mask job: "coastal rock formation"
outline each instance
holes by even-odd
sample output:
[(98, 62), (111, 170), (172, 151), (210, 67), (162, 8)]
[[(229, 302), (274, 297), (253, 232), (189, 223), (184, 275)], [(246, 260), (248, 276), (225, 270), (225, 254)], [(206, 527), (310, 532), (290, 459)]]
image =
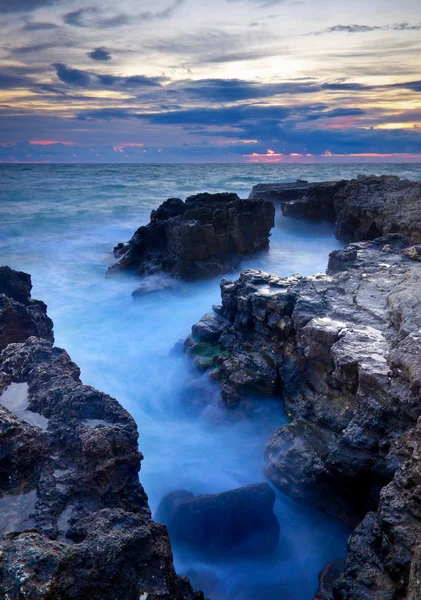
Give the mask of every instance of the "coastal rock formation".
[(271, 229), (274, 225), (274, 207), (272, 203), (264, 200), (241, 200), (235, 193), (209, 194), (203, 193), (188, 198), (185, 202), (177, 198), (170, 198), (157, 209), (152, 211), (150, 224), (139, 228), (127, 244), (119, 244), (115, 249), (115, 254), (120, 260), (109, 269), (109, 274), (130, 269), (141, 276), (165, 272), (185, 280), (197, 280), (214, 276), (238, 268), (242, 257), (267, 248)]
[(335, 235), (344, 242), (371, 240), (392, 233), (399, 233), (406, 236), (412, 244), (421, 244), (421, 182), (405, 180), (395, 176), (360, 176), (349, 181), (313, 183), (298, 182), (294, 184), (267, 184), (254, 187), (250, 197), (267, 199), (281, 203), (283, 214), (287, 216), (312, 220), (326, 219), (335, 223)]
[[(1, 274), (2, 301), (13, 306), (13, 329), (6, 325), (0, 332), (0, 342), (4, 349), (0, 357), (0, 596), (8, 600), (34, 599), (61, 600), (116, 600), (124, 590), (126, 600), (203, 600), (203, 595), (192, 590), (187, 579), (177, 577), (173, 567), (171, 549), (166, 528), (152, 520), (146, 495), (138, 479), (141, 457), (137, 447), (138, 436), (136, 424), (128, 413), (111, 397), (81, 383), (79, 369), (64, 350), (52, 346), (51, 324), (45, 314), (45, 305), (29, 300), (30, 276), (3, 268)], [(24, 331), (32, 332), (40, 322), (50, 326), (48, 340), (32, 336), (22, 342)], [(28, 327), (33, 312), (41, 319)], [(21, 313), (24, 321), (22, 328), (18, 326)]]
[(226, 401), (235, 403), (250, 395), (283, 395), (290, 423), (274, 432), (266, 446), (266, 474), (274, 485), (300, 502), (308, 503), (355, 526), (363, 519), (351, 538), (343, 574), (332, 585), (335, 599), (345, 600), (358, 599), (394, 600), (410, 589), (413, 597), (418, 597), (417, 578), (420, 571), (421, 521), (418, 496), (421, 479), (419, 456), (421, 404), (420, 400), (421, 314), (421, 265), (403, 236), (392, 234), (369, 242), (357, 242), (331, 254), (327, 273), (308, 277), (296, 276), (285, 278), (250, 270), (244, 271), (236, 282), (221, 281), (222, 304), (195, 326), (185, 345), (199, 366), (221, 381), (222, 396)]
[(31, 299), (31, 293), (32, 285), (30, 276), (25, 273), (15, 271), (3, 265), (0, 269), (0, 353), (11, 342), (24, 342), (29, 336), (36, 336), (54, 342), (53, 324), (47, 315), (47, 307), (43, 302)]
[(185, 345), (199, 366), (210, 370), (212, 377), (221, 380), (223, 398), (231, 404), (248, 395), (283, 395), (291, 423), (274, 433), (266, 447), (266, 474), (277, 487), (302, 502), (311, 501), (313, 505), (354, 525), (371, 507), (376, 506), (379, 490), (390, 481), (400, 461), (392, 451), (395, 443), (416, 421), (421, 412), (417, 388), (419, 381), (418, 332), (421, 326), (421, 265), (407, 257), (402, 249), (406, 241), (396, 234), (370, 242), (359, 242), (331, 254), (328, 273), (305, 278), (298, 276), (283, 278), (251, 270), (243, 271), (237, 282), (221, 281), (222, 303), (215, 315), (207, 315), (194, 328)]
[(273, 512), (273, 507), (276, 497), (270, 486), (266, 483), (247, 486), (219, 494), (195, 496), (191, 492), (181, 491), (172, 492), (163, 498), (155, 516), (156, 520), (167, 525), (172, 540), (193, 549), (197, 552), (208, 554), (229, 554), (265, 555), (274, 552), (279, 542), (279, 524)]

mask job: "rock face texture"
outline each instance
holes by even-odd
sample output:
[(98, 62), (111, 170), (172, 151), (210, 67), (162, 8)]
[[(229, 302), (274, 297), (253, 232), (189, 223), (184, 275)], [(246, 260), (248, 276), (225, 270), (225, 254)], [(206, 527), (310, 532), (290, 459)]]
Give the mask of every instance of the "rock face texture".
[(158, 521), (167, 525), (173, 542), (182, 544), (202, 554), (227, 554), (263, 555), (273, 553), (279, 542), (279, 524), (273, 512), (273, 508), (276, 497), (271, 487), (267, 483), (248, 486), (215, 495), (205, 495), (194, 497), (192, 493), (184, 491), (172, 492), (163, 498), (155, 516)]
[(34, 599), (61, 600), (115, 600), (123, 594), (129, 600), (201, 600), (203, 595), (192, 590), (188, 581), (177, 576), (173, 567), (171, 549), (166, 529), (152, 520), (146, 496), (138, 478), (141, 458), (137, 445), (138, 435), (135, 422), (116, 400), (81, 383), (79, 370), (65, 351), (52, 346), (51, 322), (45, 315), (45, 305), (27, 299), (31, 285), (29, 276), (3, 269), (1, 283), (3, 302), (9, 301), (15, 312), (37, 308), (44, 324), (50, 324), (48, 340), (32, 336), (22, 342), (23, 332), (31, 329), (4, 327), (0, 333), (0, 341), (4, 349), (0, 357), (0, 597), (9, 600)]
[(119, 244), (115, 249), (115, 254), (120, 260), (109, 269), (109, 273), (125, 270), (135, 271), (139, 275), (148, 275), (164, 272), (185, 280), (197, 280), (207, 278), (236, 269), (239, 265), (242, 257), (267, 248), (271, 229), (274, 225), (275, 210), (272, 203), (264, 200), (242, 200), (235, 194), (204, 194), (188, 197), (185, 202), (177, 198), (170, 198), (156, 210), (152, 211), (150, 224), (139, 228), (127, 244)]
[(350, 540), (348, 555), (341, 577), (321, 591), (325, 596), (330, 585), (337, 599), (359, 599), (392, 600), (402, 597), (410, 585), (413, 589), (420, 570), (419, 553), (415, 548), (421, 545), (421, 512), (417, 507), (421, 473), (418, 459), (421, 370), (421, 267), (416, 252), (401, 235), (391, 234), (370, 242), (357, 242), (331, 254), (327, 273), (304, 278), (299, 276), (284, 278), (252, 270), (243, 271), (238, 281), (221, 281), (222, 304), (195, 325), (185, 345), (198, 366), (220, 381), (223, 399), (233, 404), (250, 395), (283, 396), (290, 422), (272, 435), (266, 446), (266, 474), (274, 485), (300, 502), (308, 503), (355, 526), (363, 519)]
[(46, 305), (40, 301), (31, 299), (31, 293), (32, 285), (30, 276), (25, 273), (15, 271), (4, 265), (0, 270), (0, 353), (11, 342), (24, 342), (29, 336), (36, 336), (53, 342), (53, 322), (48, 318)]
[(315, 183), (311, 184), (300, 182), (293, 184), (267, 184), (254, 187), (250, 198), (262, 198), (281, 203), (284, 215), (297, 218), (304, 218), (312, 220), (325, 219), (335, 222), (335, 232), (338, 238), (345, 242), (371, 240), (392, 233), (404, 234), (412, 244), (421, 244), (421, 182), (404, 180), (394, 176), (360, 176), (356, 179), (348, 181)]

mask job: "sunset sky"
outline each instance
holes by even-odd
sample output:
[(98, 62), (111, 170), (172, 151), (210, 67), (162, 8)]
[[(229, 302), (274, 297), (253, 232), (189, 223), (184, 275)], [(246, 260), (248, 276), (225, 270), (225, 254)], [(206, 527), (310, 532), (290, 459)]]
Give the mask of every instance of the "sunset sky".
[(0, 56), (0, 161), (143, 162), (171, 162), (410, 161), (421, 161), (421, 0), (300, 0), (0, 0), (1, 43)]

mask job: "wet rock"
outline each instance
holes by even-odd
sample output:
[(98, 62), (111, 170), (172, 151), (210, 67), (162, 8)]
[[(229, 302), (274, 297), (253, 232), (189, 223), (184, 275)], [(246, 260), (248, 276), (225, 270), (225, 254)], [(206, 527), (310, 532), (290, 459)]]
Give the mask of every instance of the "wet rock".
[(281, 204), (283, 214), (289, 217), (305, 219), (313, 221), (325, 220), (330, 221), (334, 221), (336, 216), (334, 202), (334, 196), (342, 187), (346, 185), (345, 181), (336, 182), (334, 181), (311, 183), (300, 181), (294, 183), (268, 184), (261, 184), (254, 186), (249, 198), (259, 198), (269, 200)]
[(231, 557), (233, 554), (260, 555), (271, 554), (276, 549), (279, 539), (279, 524), (273, 512), (273, 506), (276, 498), (275, 494), (267, 483), (248, 486), (219, 494), (197, 496), (185, 491), (176, 491), (164, 497), (155, 516), (157, 520), (167, 525), (172, 541), (204, 554), (215, 554), (228, 553)]
[(141, 283), (136, 290), (132, 293), (132, 297), (135, 299), (143, 297), (148, 295), (153, 294), (164, 291), (173, 290), (176, 286), (176, 282), (170, 277), (163, 275), (151, 275), (144, 278)]
[(150, 223), (138, 229), (127, 244), (120, 244), (114, 249), (119, 261), (108, 270), (110, 274), (126, 270), (135, 271), (138, 275), (153, 274), (164, 272), (185, 280), (197, 280), (211, 277), (238, 268), (242, 257), (268, 248), (270, 231), (274, 224), (274, 207), (271, 202), (259, 200), (242, 200), (235, 194), (204, 194), (189, 197), (184, 203), (181, 199), (170, 198), (157, 209), (152, 211)]
[(421, 244), (421, 213), (419, 209), (421, 201), (421, 182), (405, 180), (395, 176), (378, 176), (370, 175), (347, 181), (334, 182), (283, 184), (268, 184), (255, 186), (249, 198), (265, 198), (281, 204), (284, 216), (313, 220), (327, 219), (335, 223), (335, 234), (341, 241), (348, 242), (370, 240), (390, 234), (397, 233), (405, 235), (412, 244)]
[(341, 573), (343, 566), (343, 562), (336, 561), (327, 564), (322, 570), (319, 574), (318, 581), (319, 579), (319, 588), (313, 600), (334, 600), (333, 584), (337, 580)]
[[(250, 394), (272, 396), (282, 393), (291, 423), (273, 434), (266, 447), (267, 474), (275, 486), (302, 502), (307, 502), (354, 525), (376, 504), (380, 488), (390, 481), (399, 461), (389, 458), (390, 451), (397, 439), (414, 424), (421, 413), (416, 391), (420, 386), (418, 333), (421, 323), (421, 306), (418, 296), (421, 291), (420, 266), (402, 253), (403, 237), (391, 235), (373, 242), (360, 242), (332, 254), (328, 273), (305, 278), (298, 276), (283, 278), (251, 270), (243, 271), (238, 281), (221, 281), (222, 308), (218, 310), (218, 327), (211, 340), (202, 336), (202, 324), (195, 325), (185, 347), (200, 366), (207, 369), (221, 381), (222, 397), (231, 403), (239, 402)], [(390, 245), (392, 252), (383, 252), (384, 245)]]
[(53, 331), (53, 324), (47, 315), (47, 307), (43, 302), (31, 299), (31, 291), (32, 285), (30, 275), (22, 272), (15, 271), (6, 266), (0, 268), (0, 352), (10, 343), (24, 342), (29, 336), (36, 336), (54, 342)]
[[(137, 446), (138, 436), (136, 424), (116, 400), (81, 383), (79, 369), (64, 350), (53, 347), (51, 341), (31, 336), (23, 342), (8, 344), (0, 356), (0, 597), (15, 600), (23, 598), (65, 600), (114, 600), (122, 594), (129, 600), (147, 597), (156, 600), (203, 600), (203, 594), (193, 591), (187, 580), (178, 577), (174, 570), (170, 545), (166, 529), (152, 520), (146, 495), (139, 481), (138, 474), (142, 457)], [(28, 311), (35, 304), (29, 297), (30, 278), (10, 271), (10, 285), (5, 279), (3, 270), (2, 298)], [(5, 291), (17, 297), (19, 301), (5, 295)]]

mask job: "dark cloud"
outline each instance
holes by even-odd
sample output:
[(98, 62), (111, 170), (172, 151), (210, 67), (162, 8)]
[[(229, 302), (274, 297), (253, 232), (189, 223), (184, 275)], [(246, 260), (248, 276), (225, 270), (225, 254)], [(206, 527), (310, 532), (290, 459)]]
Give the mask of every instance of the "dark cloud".
[(60, 81), (71, 87), (82, 87), (92, 89), (103, 89), (104, 87), (120, 89), (135, 89), (141, 87), (160, 87), (165, 78), (159, 77), (150, 77), (138, 75), (127, 77), (105, 74), (100, 74), (88, 71), (73, 68), (63, 63), (55, 63), (52, 65), (56, 70), (57, 76)]
[(72, 68), (62, 63), (56, 63), (52, 65), (56, 70), (57, 75), (60, 80), (64, 83), (70, 86), (83, 87), (89, 87), (91, 84), (91, 79), (88, 73), (84, 71), (77, 69)]
[(334, 33), (364, 33), (376, 31), (416, 31), (421, 30), (421, 23), (414, 24), (404, 23), (396, 23), (391, 25), (378, 26), (354, 24), (343, 25), (339, 24), (322, 30), (311, 32), (306, 35), (320, 35)]
[(22, 30), (27, 31), (39, 31), (55, 29), (58, 27), (53, 23), (45, 22), (29, 22), (31, 23), (26, 23)]
[(8, 13), (25, 12), (32, 11), (42, 7), (49, 6), (56, 3), (61, 0), (0, 0), (0, 14), (4, 13)]
[(11, 68), (4, 68), (0, 70), (0, 89), (9, 89), (24, 88), (30, 86), (30, 80), (26, 77), (15, 70)]
[(92, 51), (87, 53), (87, 54), (92, 60), (101, 62), (103, 61), (107, 61), (111, 60), (111, 55), (109, 51), (104, 47), (97, 47)]

